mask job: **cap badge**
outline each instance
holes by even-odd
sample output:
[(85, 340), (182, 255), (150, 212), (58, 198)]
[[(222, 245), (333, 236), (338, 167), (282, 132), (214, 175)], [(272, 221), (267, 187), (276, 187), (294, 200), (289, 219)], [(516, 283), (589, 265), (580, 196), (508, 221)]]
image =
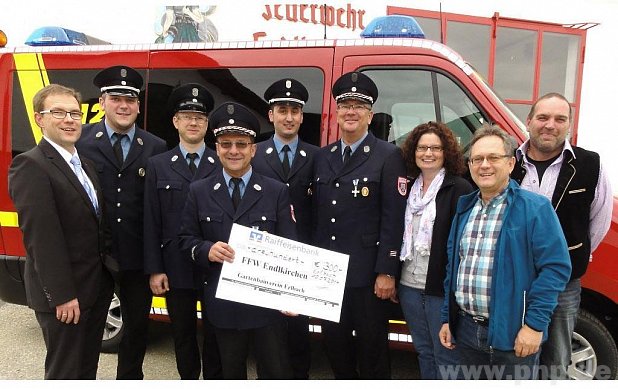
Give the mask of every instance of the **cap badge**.
[(212, 164), (216, 163), (215, 162), (213, 157), (209, 156), (208, 159), (208, 161)]
[(192, 94), (195, 98), (196, 97), (199, 95), (199, 91), (198, 88), (193, 88), (192, 90)]
[(121, 85), (126, 86), (127, 82), (126, 84), (126, 81), (122, 80), (121, 83)]
[(234, 122), (234, 119), (230, 118), (228, 122), (230, 123), (228, 124), (234, 124), (235, 120)]
[(355, 83), (358, 81), (358, 73), (355, 72), (351, 74), (351, 81)]
[(364, 146), (363, 150), (366, 154), (367, 153), (370, 151), (370, 146), (366, 145), (367, 146)]
[(266, 150), (266, 154), (271, 154), (273, 152), (273, 148), (271, 147), (270, 147)]
[(234, 114), (234, 105), (230, 104), (228, 104), (227, 107), (227, 113), (230, 115)]
[(120, 74), (122, 78), (128, 77), (127, 76), (127, 70), (124, 68), (123, 67), (120, 71)]
[(222, 184), (218, 183), (214, 186), (214, 190), (218, 190), (221, 186), (221, 185)]
[(194, 99), (193, 97), (192, 102), (197, 103), (197, 99), (195, 97)]
[(300, 150), (300, 152), (299, 152), (301, 156), (306, 157), (306, 152), (304, 150)]
[(357, 90), (357, 88), (356, 87), (352, 87), (351, 90), (352, 92), (356, 92)]
[(143, 141), (139, 136), (137, 139), (137, 143), (141, 146), (143, 146)]
[(292, 83), (291, 80), (286, 80), (286, 81), (285, 85), (287, 89), (291, 88)]
[(95, 136), (96, 138), (100, 138), (103, 134), (104, 133), (100, 131), (96, 133)]
[(178, 160), (178, 156), (176, 155), (174, 155), (171, 159), (172, 162), (176, 162), (174, 161)]
[(292, 94), (290, 92), (286, 92), (286, 96), (290, 96)]
[(146, 173), (145, 169), (142, 167), (138, 169), (138, 174), (140, 177), (144, 177)]

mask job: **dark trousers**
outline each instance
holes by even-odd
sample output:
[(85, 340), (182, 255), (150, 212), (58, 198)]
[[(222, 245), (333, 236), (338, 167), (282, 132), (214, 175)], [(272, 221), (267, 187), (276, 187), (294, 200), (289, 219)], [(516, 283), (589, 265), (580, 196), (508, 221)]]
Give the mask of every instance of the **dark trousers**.
[(218, 343), (216, 337), (215, 328), (209, 320), (205, 313), (204, 302), (201, 302), (202, 310), (202, 319), (201, 321), (203, 338), (202, 359), (202, 363), (203, 377), (205, 380), (210, 379), (223, 379), (223, 375)]
[(202, 312), (203, 351), (201, 357), (197, 337), (197, 318), (196, 303), (199, 294), (197, 290), (191, 289), (170, 288), (170, 291), (166, 293), (166, 303), (172, 326), (177, 368), (181, 379), (198, 379), (203, 368), (204, 379), (222, 379), (222, 374), (219, 352), (213, 327)]
[(120, 271), (119, 278), (119, 296), (123, 321), (123, 335), (119, 347), (117, 373), (117, 379), (143, 379), (143, 362), (146, 350), (147, 340), (148, 317), (152, 301), (152, 295), (149, 284), (149, 276), (144, 274), (142, 270)]
[(290, 379), (291, 375), (285, 342), (285, 328), (282, 322), (259, 328), (242, 330), (232, 329), (226, 329), (215, 327), (216, 336), (220, 352), (224, 379), (247, 379), (247, 361), (250, 344), (253, 347), (257, 364), (260, 370), (260, 379)]
[[(308, 379), (311, 362), (310, 333), (309, 335), (309, 317), (302, 315), (297, 316), (285, 316), (286, 347), (290, 367), (293, 379)], [(260, 364), (256, 364), (258, 379), (263, 378), (263, 373)]]
[(80, 308), (80, 319), (78, 324), (65, 324), (56, 319), (56, 313), (40, 312), (34, 312), (42, 331), (47, 351), (45, 362), (45, 379), (96, 379), (104, 327), (113, 292), (113, 282), (110, 275), (102, 283), (99, 296), (93, 306), (87, 309)]
[(172, 288), (165, 294), (167, 308), (171, 322), (174, 342), (177, 369), (181, 379), (199, 379), (201, 371), (201, 359), (197, 339), (197, 314), (196, 305), (198, 292), (193, 289)]
[[(373, 293), (373, 286), (357, 288), (345, 288), (342, 306), (341, 319), (339, 323), (327, 321), (322, 322), (325, 350), (336, 379), (390, 379), (391, 375), (388, 345), (388, 336), (387, 301), (379, 299)], [(355, 330), (356, 337), (352, 336)]]
[(294, 379), (308, 379), (311, 362), (311, 353), (309, 327), (309, 317), (302, 315), (297, 316), (286, 316), (285, 319), (287, 326), (287, 347), (292, 374)]

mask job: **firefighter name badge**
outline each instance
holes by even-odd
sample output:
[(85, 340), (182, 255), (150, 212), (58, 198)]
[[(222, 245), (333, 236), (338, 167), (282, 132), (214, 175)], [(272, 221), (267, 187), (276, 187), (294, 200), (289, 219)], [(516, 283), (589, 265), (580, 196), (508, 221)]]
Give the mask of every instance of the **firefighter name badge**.
[(398, 177), (397, 185), (397, 189), (400, 195), (404, 196), (406, 195), (407, 187), (407, 181), (406, 177)]
[(138, 169), (138, 174), (140, 177), (144, 177), (146, 173), (146, 171), (143, 167)]

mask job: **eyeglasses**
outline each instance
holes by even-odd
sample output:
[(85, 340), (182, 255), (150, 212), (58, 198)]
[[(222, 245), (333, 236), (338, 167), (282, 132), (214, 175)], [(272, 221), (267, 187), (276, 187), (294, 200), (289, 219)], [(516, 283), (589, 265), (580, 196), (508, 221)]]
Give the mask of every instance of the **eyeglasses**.
[(80, 111), (75, 111), (53, 110), (45, 110), (38, 113), (43, 114), (51, 113), (49, 114), (51, 114), (53, 118), (60, 119), (65, 119), (68, 114), (73, 120), (81, 120), (84, 114)]
[(235, 142), (229, 141), (223, 141), (219, 142), (216, 142), (220, 147), (224, 149), (231, 149), (234, 144), (238, 150), (242, 150), (246, 149), (249, 145), (254, 144), (251, 142), (239, 141)]
[(418, 146), (417, 144), (416, 151), (422, 153), (426, 153), (428, 149), (429, 150), (433, 153), (444, 151), (442, 146)]
[(353, 105), (349, 104), (338, 104), (337, 107), (338, 110), (346, 111), (350, 111), (351, 110), (357, 112), (363, 110), (370, 110), (370, 107), (369, 107), (365, 105), (357, 104)]
[(469, 159), (469, 162), (474, 166), (481, 166), (486, 159), (490, 164), (494, 164), (505, 158), (509, 158), (513, 157), (509, 155), (505, 155), (489, 154), (491, 155), (483, 156), (476, 156)]
[(193, 115), (179, 114), (178, 116), (180, 120), (192, 122), (194, 120), (199, 124), (205, 124), (207, 120), (207, 116)]

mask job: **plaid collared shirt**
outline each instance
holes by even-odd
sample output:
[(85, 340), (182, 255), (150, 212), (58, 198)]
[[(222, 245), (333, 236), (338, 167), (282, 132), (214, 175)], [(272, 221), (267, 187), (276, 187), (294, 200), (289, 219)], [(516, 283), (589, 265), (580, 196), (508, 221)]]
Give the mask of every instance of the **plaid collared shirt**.
[(489, 310), (492, 279), (492, 272), (496, 245), (503, 221), (503, 217), (506, 207), (506, 189), (484, 205), (480, 197), (471, 212), (461, 238), (459, 255), (460, 261), (457, 278), (456, 300), (462, 310), (472, 315), (479, 315), (489, 318)]

